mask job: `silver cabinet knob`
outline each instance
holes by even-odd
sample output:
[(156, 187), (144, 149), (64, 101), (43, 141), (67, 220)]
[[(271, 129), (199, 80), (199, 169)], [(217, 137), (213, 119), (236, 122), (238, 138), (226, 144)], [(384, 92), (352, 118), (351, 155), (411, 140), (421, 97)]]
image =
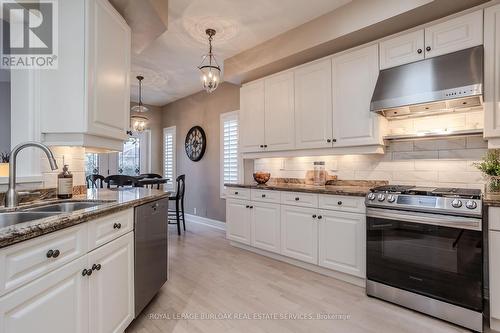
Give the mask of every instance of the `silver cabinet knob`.
[(469, 209), (473, 209), (477, 208), (477, 203), (474, 201), (467, 201), (465, 205), (467, 209), (468, 208)]
[(452, 202), (452, 206), (455, 208), (459, 208), (462, 207), (462, 201), (458, 199), (454, 199)]

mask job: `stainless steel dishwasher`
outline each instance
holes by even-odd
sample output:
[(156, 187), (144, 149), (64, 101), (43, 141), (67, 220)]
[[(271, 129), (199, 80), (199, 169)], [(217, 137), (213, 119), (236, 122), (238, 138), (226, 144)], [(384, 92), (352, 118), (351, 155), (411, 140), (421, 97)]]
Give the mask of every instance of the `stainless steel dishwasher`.
[(168, 228), (167, 213), (168, 215), (168, 199), (163, 199), (152, 202), (139, 206), (135, 208), (135, 314), (136, 318), (157, 293), (167, 280), (168, 260), (167, 234)]

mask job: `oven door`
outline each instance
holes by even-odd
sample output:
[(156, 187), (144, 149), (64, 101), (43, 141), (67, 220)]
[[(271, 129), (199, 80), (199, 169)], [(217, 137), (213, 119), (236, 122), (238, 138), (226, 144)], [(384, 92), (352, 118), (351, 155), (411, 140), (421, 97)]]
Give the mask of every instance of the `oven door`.
[(432, 214), (368, 208), (367, 213), (367, 279), (477, 311), (482, 311), (482, 242), (481, 219)]

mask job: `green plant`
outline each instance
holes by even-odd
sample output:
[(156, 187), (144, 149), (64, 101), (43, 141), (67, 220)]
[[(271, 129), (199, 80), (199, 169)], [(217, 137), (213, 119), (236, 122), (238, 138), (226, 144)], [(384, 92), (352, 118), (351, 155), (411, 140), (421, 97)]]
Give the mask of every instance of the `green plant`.
[(10, 159), (10, 153), (6, 152), (7, 153), (0, 153), (0, 159), (1, 163), (9, 163)]
[(487, 189), (491, 192), (500, 192), (500, 149), (496, 149), (492, 150), (489, 150), (486, 155), (480, 163), (474, 163), (474, 166), (481, 171), (487, 176), (488, 180)]

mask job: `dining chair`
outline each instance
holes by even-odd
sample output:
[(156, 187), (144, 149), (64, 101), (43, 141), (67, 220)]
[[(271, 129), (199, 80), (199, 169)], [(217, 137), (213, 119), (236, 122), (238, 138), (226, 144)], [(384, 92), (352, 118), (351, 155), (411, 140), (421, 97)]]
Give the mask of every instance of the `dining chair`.
[(169, 201), (175, 201), (175, 209), (169, 209), (168, 214), (168, 218), (169, 224), (177, 224), (178, 235), (181, 235), (181, 231), (180, 222), (182, 219), (184, 232), (186, 229), (184, 210), (184, 206), (185, 184), (185, 175), (181, 175), (176, 178), (177, 188), (176, 192), (169, 196)]
[[(138, 177), (141, 179), (147, 178), (154, 179), (159, 179), (163, 178), (161, 175), (153, 173), (147, 173), (143, 174), (140, 174)], [(148, 187), (152, 189), (156, 186), (158, 190), (159, 188), (160, 190), (160, 184), (151, 184), (147, 185), (144, 185), (144, 187)]]
[(86, 185), (88, 189), (93, 188), (103, 188), (103, 183), (105, 179), (105, 177), (101, 175), (95, 174), (91, 174), (93, 175), (88, 175), (86, 178)]
[(123, 175), (110, 175), (104, 179), (104, 182), (107, 183), (107, 188), (109, 188), (112, 186), (120, 187), (129, 186), (135, 186), (138, 178), (133, 176)]

